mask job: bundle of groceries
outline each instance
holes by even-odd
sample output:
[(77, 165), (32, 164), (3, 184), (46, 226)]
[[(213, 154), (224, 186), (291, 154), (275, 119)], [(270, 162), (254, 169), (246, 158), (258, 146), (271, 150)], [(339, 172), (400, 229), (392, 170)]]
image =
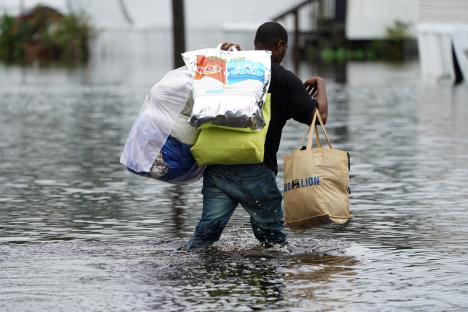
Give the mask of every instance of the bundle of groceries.
[(183, 57), (187, 67), (193, 71), (194, 75), (193, 86), (194, 104), (189, 123), (199, 128), (216, 127), (226, 127), (247, 132), (260, 131), (266, 125), (262, 113), (263, 106), (265, 102), (271, 76), (270, 51), (225, 51), (218, 49), (203, 49), (184, 53)]
[(195, 127), (191, 126), (188, 121), (193, 104), (192, 91), (193, 73), (184, 66), (167, 73), (162, 80), (153, 86), (145, 100), (141, 111), (133, 125), (121, 156), (120, 162), (131, 172), (143, 176), (152, 178), (166, 182), (176, 184), (188, 183), (197, 180), (202, 176), (203, 168), (198, 167), (190, 151), (191, 146), (195, 143), (198, 131)]
[[(219, 49), (204, 49), (183, 53), (186, 66), (168, 72), (150, 91), (144, 102), (143, 108), (133, 125), (121, 156), (120, 162), (132, 173), (170, 183), (180, 184), (193, 182), (201, 178), (205, 164), (224, 164), (226, 159), (231, 163), (237, 159), (242, 162), (254, 163), (263, 161), (263, 145), (269, 118), (269, 103), (267, 95), (271, 77), (270, 51), (223, 51)], [(224, 146), (218, 142), (213, 142), (212, 138), (225, 138), (232, 136), (238, 142), (246, 143), (233, 146)], [(242, 158), (243, 149), (248, 153)], [(268, 110), (268, 116), (263, 114)]]

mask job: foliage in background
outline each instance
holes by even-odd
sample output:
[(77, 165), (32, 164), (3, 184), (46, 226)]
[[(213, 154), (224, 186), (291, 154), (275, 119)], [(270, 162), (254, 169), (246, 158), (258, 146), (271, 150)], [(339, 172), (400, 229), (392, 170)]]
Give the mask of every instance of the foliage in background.
[(407, 42), (412, 38), (409, 31), (410, 23), (406, 23), (398, 20), (396, 20), (393, 25), (386, 28), (386, 40), (377, 44), (376, 47), (379, 53), (383, 59), (397, 61), (403, 61), (405, 57), (405, 46)]
[(409, 30), (410, 24), (411, 23), (406, 23), (399, 20), (396, 20), (393, 25), (386, 28), (386, 38), (391, 41), (398, 42), (399, 42), (410, 39), (411, 37)]
[(377, 59), (377, 53), (372, 49), (361, 48), (359, 49), (351, 50), (340, 47), (335, 49), (330, 48), (326, 48), (320, 51), (320, 59), (326, 62), (343, 62), (351, 60), (363, 61), (366, 60), (373, 60)]
[(335, 47), (322, 47), (320, 50), (320, 60), (330, 63), (333, 62), (345, 62), (351, 60), (358, 60), (356, 61), (366, 60), (403, 61), (407, 54), (411, 54), (411, 50), (413, 45), (411, 34), (409, 30), (411, 24), (396, 20), (392, 25), (386, 28), (384, 39), (368, 41), (362, 43), (358, 46), (348, 43), (336, 48), (336, 44), (332, 43)]
[(42, 6), (37, 6), (28, 13), (15, 17), (4, 15), (0, 21), (0, 60), (8, 62), (58, 61), (71, 62), (79, 62), (86, 61), (89, 57), (89, 43), (95, 33), (88, 19), (84, 14), (74, 15), (64, 15), (53, 9)]

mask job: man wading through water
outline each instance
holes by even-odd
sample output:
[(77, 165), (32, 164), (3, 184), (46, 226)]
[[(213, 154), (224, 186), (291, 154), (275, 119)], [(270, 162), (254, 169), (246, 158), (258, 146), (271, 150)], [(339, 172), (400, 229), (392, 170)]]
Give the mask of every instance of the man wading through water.
[[(194, 234), (187, 246), (188, 250), (202, 249), (208, 247), (219, 239), (232, 214), (239, 203), (248, 211), (252, 228), (255, 236), (265, 247), (270, 247), (275, 244), (286, 245), (286, 235), (283, 230), (284, 219), (282, 205), (282, 195), (276, 184), (276, 175), (278, 170), (276, 153), (279, 147), (283, 127), (290, 118), (307, 125), (311, 123), (315, 109), (318, 109), (325, 124), (327, 119), (328, 106), (324, 79), (317, 77), (312, 77), (303, 84), (299, 78), (291, 72), (283, 68), (280, 64), (286, 54), (288, 38), (286, 30), (279, 24), (275, 22), (268, 22), (261, 25), (257, 30), (254, 43), (256, 50), (271, 50), (271, 83), (268, 91), (271, 95), (271, 119), (266, 138), (263, 164), (229, 165), (216, 165), (208, 166), (204, 171), (202, 192), (203, 196), (203, 212)], [(308, 93), (312, 87), (317, 87), (317, 92), (315, 99)], [(235, 44), (226, 42), (221, 48), (226, 49)]]

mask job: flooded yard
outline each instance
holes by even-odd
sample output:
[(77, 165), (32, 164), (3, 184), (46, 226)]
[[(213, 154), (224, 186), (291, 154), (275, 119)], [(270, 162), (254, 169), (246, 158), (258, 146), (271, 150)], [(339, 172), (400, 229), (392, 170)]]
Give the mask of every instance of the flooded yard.
[[(119, 163), (120, 153), (147, 91), (169, 68), (163, 66), (139, 65), (113, 62), (75, 69), (0, 67), (0, 311), (321, 311), (325, 310), (350, 311), (465, 311), (468, 307), (468, 190), (468, 89), (467, 85), (455, 87), (422, 85), (417, 64), (393, 65), (366, 63), (348, 63), (339, 82), (334, 82), (334, 73), (328, 74), (329, 113), (328, 130), (335, 147), (351, 153), (351, 222), (344, 226), (329, 225), (306, 231), (303, 236), (288, 232), (293, 252), (281, 249), (265, 250), (258, 245), (250, 229), (248, 213), (239, 206), (220, 241), (207, 252), (187, 253), (182, 248), (192, 233), (201, 213), (201, 181), (187, 186), (175, 186), (135, 176), (127, 172)], [(291, 121), (285, 127), (278, 160), (297, 146), (305, 130), (304, 126)], [(313, 74), (317, 69), (301, 66), (301, 79)], [(282, 184), (282, 160), (276, 183)]]

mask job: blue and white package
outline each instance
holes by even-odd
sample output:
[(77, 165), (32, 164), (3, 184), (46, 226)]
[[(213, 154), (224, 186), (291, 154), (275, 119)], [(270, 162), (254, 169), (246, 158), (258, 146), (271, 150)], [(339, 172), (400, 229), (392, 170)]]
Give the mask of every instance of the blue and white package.
[(215, 126), (229, 127), (234, 130), (249, 131), (260, 131), (265, 125), (262, 112), (271, 78), (271, 51), (224, 51), (217, 49), (203, 49), (184, 53), (183, 57), (187, 67), (194, 72), (193, 89), (194, 105), (190, 119), (192, 125), (201, 128)]
[(265, 81), (265, 73), (266, 69), (263, 63), (255, 62), (250, 61), (245, 58), (237, 58), (227, 62), (227, 85), (233, 85), (240, 82), (249, 80), (258, 81), (263, 85)]

